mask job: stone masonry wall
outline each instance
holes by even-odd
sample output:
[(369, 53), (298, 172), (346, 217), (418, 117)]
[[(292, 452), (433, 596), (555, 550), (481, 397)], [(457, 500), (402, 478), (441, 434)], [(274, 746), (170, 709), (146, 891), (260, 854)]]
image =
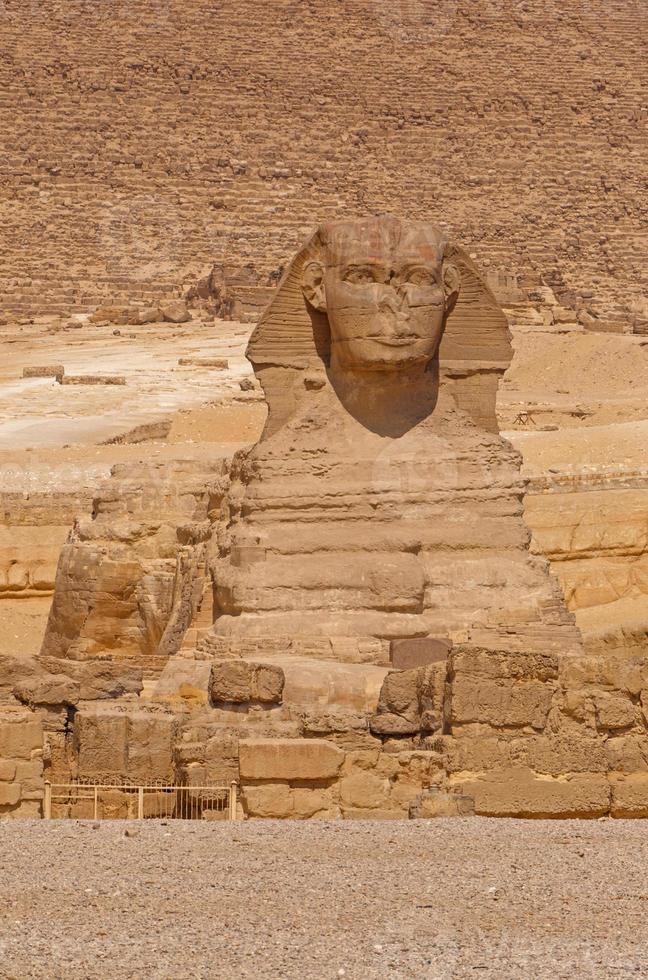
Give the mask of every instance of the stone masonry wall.
[[(5, 665), (5, 675), (14, 677), (5, 691), (0, 723), (0, 789), (2, 816), (41, 816), (44, 779), (59, 783), (79, 779), (86, 781), (229, 786), (231, 780), (239, 782), (242, 817), (357, 819), (421, 818), (470, 814), (538, 818), (648, 817), (648, 661), (642, 657), (598, 656), (558, 657), (552, 654), (512, 653), (467, 645), (454, 648), (447, 660), (424, 668), (387, 671), (375, 711), (283, 701), (283, 679), (278, 668), (267, 668), (262, 687), (246, 692), (241, 669), (253, 676), (244, 661), (195, 661), (192, 691), (184, 681), (176, 697), (137, 699), (137, 677), (121, 679), (108, 662), (82, 665), (64, 676), (61, 662)], [(126, 816), (125, 802), (116, 791), (104, 816)], [(86, 803), (54, 811), (53, 816), (91, 816)], [(190, 676), (191, 658), (185, 658), (186, 676)]]
[(647, 38), (645, 5), (634, 0), (531, 0), (518, 4), (495, 0), (333, 0), (323, 5), (315, 0), (217, 0), (148, 0), (99, 4), (83, 0), (5, 0), (0, 7), (3, 59), (0, 68), (0, 160), (1, 308), (17, 312), (83, 310), (103, 300), (150, 301), (191, 281), (206, 264), (226, 260), (236, 268), (253, 263), (264, 286), (315, 222), (345, 215), (387, 210), (448, 223), (455, 238), (473, 249), (480, 267), (542, 273), (561, 296), (575, 293), (613, 318), (615, 307), (642, 312), (646, 287), (645, 243), (647, 106), (643, 85)]
[(40, 719), (32, 712), (20, 706), (3, 706), (0, 711), (0, 819), (5, 817), (18, 818), (38, 817), (42, 815), (42, 804), (44, 793), (43, 731)]
[(644, 817), (648, 815), (648, 743), (647, 724), (648, 666), (644, 660), (610, 662), (599, 658), (561, 658), (465, 649), (454, 653), (449, 664), (444, 727), (432, 734), (377, 736), (370, 720), (366, 729), (314, 739), (240, 741), (240, 773), (245, 810), (250, 816), (376, 818), (426, 817), (470, 814), (540, 818)]

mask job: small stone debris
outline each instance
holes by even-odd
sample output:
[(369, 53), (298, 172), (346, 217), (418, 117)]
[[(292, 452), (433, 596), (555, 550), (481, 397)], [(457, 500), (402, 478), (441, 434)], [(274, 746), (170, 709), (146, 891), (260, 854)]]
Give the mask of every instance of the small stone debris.
[(126, 385), (126, 380), (125, 376), (115, 375), (96, 375), (90, 374), (88, 375), (63, 375), (59, 383), (65, 385)]
[(184, 300), (177, 299), (167, 301), (160, 304), (159, 308), (164, 321), (175, 323), (183, 323), (191, 320), (191, 315)]
[(215, 368), (224, 370), (229, 368), (229, 360), (222, 358), (198, 357), (183, 357), (178, 359), (178, 364), (181, 366), (194, 366)]
[(51, 364), (47, 365), (36, 365), (23, 367), (22, 378), (42, 378), (53, 377), (60, 381), (64, 374), (64, 366), (61, 364)]

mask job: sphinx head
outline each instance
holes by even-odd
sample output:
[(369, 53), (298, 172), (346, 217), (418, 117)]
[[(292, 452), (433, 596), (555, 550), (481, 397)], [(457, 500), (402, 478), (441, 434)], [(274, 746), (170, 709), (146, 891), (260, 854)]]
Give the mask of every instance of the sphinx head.
[(309, 305), (327, 315), (330, 331), (331, 368), (349, 371), (395, 371), (426, 366), (437, 354), (446, 320), (458, 297), (460, 280), (458, 268), (444, 259), (446, 240), (440, 231), (429, 223), (408, 221), (387, 216), (324, 225), (320, 230), (316, 250), (305, 262), (302, 274), (302, 288)]

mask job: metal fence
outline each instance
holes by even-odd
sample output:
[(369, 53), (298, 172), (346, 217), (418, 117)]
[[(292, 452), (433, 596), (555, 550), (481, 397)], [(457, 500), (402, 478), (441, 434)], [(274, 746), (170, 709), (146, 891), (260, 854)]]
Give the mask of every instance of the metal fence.
[(141, 785), (119, 782), (97, 783), (78, 781), (65, 784), (45, 782), (44, 819), (93, 819), (97, 820), (134, 819), (236, 820), (237, 811), (237, 783), (233, 780), (229, 786), (199, 786), (179, 784), (159, 784)]

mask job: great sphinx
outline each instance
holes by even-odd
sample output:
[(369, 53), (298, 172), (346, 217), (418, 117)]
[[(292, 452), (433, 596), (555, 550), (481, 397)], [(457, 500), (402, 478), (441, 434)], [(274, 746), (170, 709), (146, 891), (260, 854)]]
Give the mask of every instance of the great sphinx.
[(578, 647), (578, 634), (545, 560), (529, 553), (530, 534), (523, 520), (523, 487), (519, 454), (499, 433), (495, 409), (498, 382), (513, 356), (506, 318), (467, 254), (430, 223), (385, 216), (327, 223), (318, 228), (295, 257), (251, 337), (246, 353), (265, 392), (269, 417), (259, 443), (235, 457), (212, 546), (210, 565), (214, 591), (214, 634), (235, 649), (243, 639), (289, 637), (372, 638), (384, 644), (393, 638), (441, 637), (568, 652)]
[(80, 660), (105, 655), (163, 664), (200, 626), (205, 644), (218, 656), (301, 654), (386, 664), (392, 639), (431, 638), (519, 649), (577, 650), (580, 638), (545, 559), (531, 554), (524, 517), (520, 454), (499, 433), (495, 407), (498, 382), (513, 356), (506, 318), (467, 254), (433, 225), (388, 216), (328, 223), (317, 229), (294, 258), (250, 338), (247, 353), (269, 406), (266, 426), (257, 444), (236, 454), (229, 468), (224, 461), (180, 464), (162, 469), (144, 465), (116, 473), (95, 503), (92, 519), (78, 522), (61, 554), (52, 609), (41, 652)]

